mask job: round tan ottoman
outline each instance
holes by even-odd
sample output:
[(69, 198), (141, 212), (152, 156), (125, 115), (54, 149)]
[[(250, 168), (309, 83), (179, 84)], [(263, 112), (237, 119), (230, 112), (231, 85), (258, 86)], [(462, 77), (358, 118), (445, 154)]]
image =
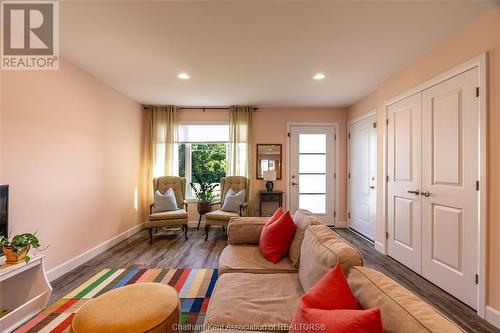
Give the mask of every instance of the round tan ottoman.
[(91, 300), (79, 309), (73, 319), (70, 332), (79, 333), (93, 333), (114, 332), (127, 333), (150, 332), (179, 332), (178, 327), (180, 316), (180, 304), (178, 295), (175, 289), (167, 285), (158, 283), (138, 283), (115, 289)]

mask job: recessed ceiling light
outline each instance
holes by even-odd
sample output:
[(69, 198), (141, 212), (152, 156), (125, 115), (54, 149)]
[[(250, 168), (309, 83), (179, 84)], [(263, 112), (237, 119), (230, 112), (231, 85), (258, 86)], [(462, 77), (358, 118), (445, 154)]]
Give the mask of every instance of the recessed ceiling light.
[(190, 79), (190, 76), (186, 73), (180, 73), (176, 76), (180, 79), (185, 80)]
[(326, 76), (326, 75), (322, 73), (318, 73), (314, 75), (313, 78), (313, 79), (317, 80), (321, 80), (325, 78)]

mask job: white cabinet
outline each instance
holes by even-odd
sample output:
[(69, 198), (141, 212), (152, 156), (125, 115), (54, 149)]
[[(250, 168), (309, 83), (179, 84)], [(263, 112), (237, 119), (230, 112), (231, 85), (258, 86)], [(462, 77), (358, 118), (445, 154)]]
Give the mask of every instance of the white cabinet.
[(37, 314), (47, 306), (52, 290), (46, 276), (43, 264), (43, 260), (44, 256), (34, 256), (28, 264), (22, 263), (14, 265), (10, 265), (3, 263), (3, 257), (0, 267), (0, 311), (8, 310), (8, 313), (0, 318), (0, 332), (10, 332)]

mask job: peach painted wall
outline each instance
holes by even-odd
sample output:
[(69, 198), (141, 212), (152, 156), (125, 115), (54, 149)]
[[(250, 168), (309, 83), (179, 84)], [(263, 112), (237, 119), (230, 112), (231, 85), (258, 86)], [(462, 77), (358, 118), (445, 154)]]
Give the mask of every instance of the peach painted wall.
[[(500, 169), (500, 130), (500, 69), (500, 10), (498, 9), (489, 13), (457, 35), (439, 46), (423, 57), (400, 72), (380, 84), (376, 91), (349, 108), (349, 119), (377, 108), (379, 124), (384, 122), (384, 103), (390, 99), (428, 80), (485, 52), (489, 53), (489, 76), (488, 153), (488, 177), (489, 181), (488, 206), (488, 265), (487, 304), (498, 310), (500, 310), (500, 253), (500, 209), (500, 174), (496, 171)], [(383, 232), (383, 192), (379, 191), (377, 201), (377, 232), (376, 241), (385, 243)], [(378, 149), (378, 181), (378, 188), (382, 188), (383, 173), (382, 164), (383, 158), (382, 149)], [(378, 146), (383, 147), (383, 134), (386, 126), (378, 126)]]
[[(346, 204), (346, 133), (347, 110), (340, 108), (274, 108), (262, 107), (253, 114), (253, 145), (252, 149), (254, 157), (251, 162), (253, 167), (255, 164), (255, 154), (256, 144), (261, 143), (283, 144), (283, 175), (282, 179), (275, 182), (275, 189), (286, 191), (286, 180), (288, 176), (286, 165), (287, 157), (287, 122), (339, 122), (340, 132), (338, 136), (340, 140), (339, 145), (339, 169), (338, 173), (339, 189), (339, 204), (338, 221), (343, 222), (347, 221)], [(200, 110), (182, 110), (180, 114), (180, 121), (229, 121), (228, 110), (211, 110), (204, 112)], [(257, 180), (253, 171), (251, 177), (253, 185), (253, 204), (252, 215), (258, 214), (257, 208), (258, 204), (256, 196), (257, 191), (265, 188), (265, 183), (261, 180)], [(189, 221), (198, 221), (199, 216), (196, 210), (196, 203), (189, 203)]]
[(45, 252), (48, 270), (141, 223), (141, 206), (137, 212), (134, 206), (134, 192), (139, 185), (142, 132), (142, 107), (69, 62), (62, 60), (59, 71), (4, 71), (1, 75), (1, 107), (0, 130), (1, 168), (0, 181), (11, 185), (10, 210), (10, 228), (13, 233), (37, 230), (43, 245), (51, 245)]

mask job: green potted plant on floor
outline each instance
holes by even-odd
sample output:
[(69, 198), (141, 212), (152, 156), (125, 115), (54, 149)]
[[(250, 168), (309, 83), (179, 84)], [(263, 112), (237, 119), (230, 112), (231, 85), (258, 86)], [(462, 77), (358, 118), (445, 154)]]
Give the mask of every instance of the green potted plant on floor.
[(30, 258), (28, 255), (29, 250), (32, 248), (39, 249), (40, 245), (39, 241), (35, 233), (24, 233), (13, 236), (10, 240), (4, 236), (0, 236), (0, 247), (5, 255), (7, 264), (16, 264), (24, 260), (27, 264), (30, 260)]
[(210, 212), (210, 204), (214, 197), (214, 189), (218, 184), (212, 184), (206, 179), (200, 176), (200, 175), (196, 173), (192, 176), (194, 176), (195, 182), (190, 182), (190, 185), (194, 192), (196, 197), (198, 198), (197, 207), (198, 212), (200, 216), (209, 212)]

